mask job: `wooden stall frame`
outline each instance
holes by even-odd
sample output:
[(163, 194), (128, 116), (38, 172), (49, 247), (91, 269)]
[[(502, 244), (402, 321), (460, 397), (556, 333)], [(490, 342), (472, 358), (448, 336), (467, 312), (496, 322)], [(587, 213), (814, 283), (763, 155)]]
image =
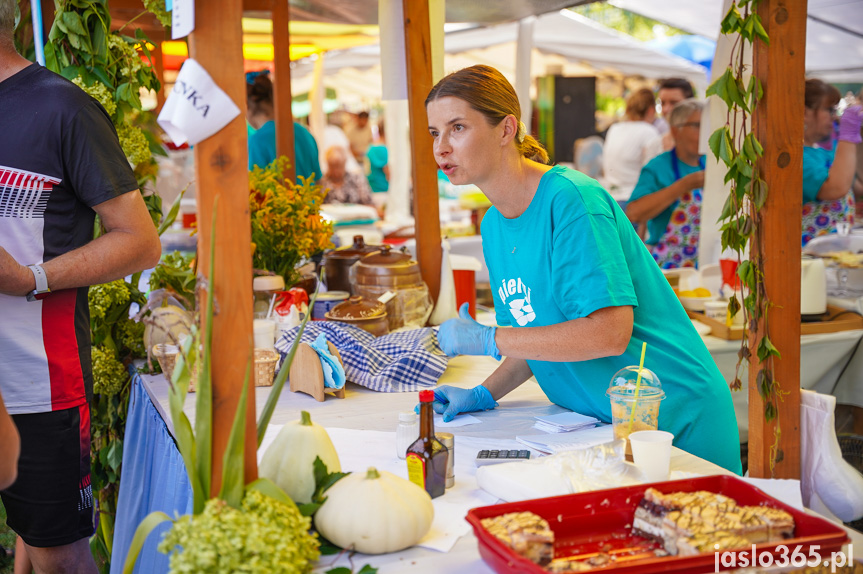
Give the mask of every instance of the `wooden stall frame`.
[(763, 85), (764, 97), (753, 115), (753, 131), (765, 149), (757, 165), (768, 187), (767, 200), (763, 211), (762, 250), (750, 253), (750, 257), (760, 257), (763, 262), (765, 289), (773, 305), (768, 311), (771, 340), (782, 356), (774, 360), (773, 376), (779, 385), (781, 397), (777, 406), (780, 434), (775, 433), (777, 420), (767, 422), (764, 414), (765, 404), (759, 393), (757, 381), (759, 366), (756, 350), (766, 327), (762, 319), (756, 332), (750, 334), (750, 347), (753, 351), (749, 371), (749, 472), (752, 477), (800, 478), (800, 236), (803, 128), (805, 51), (807, 0), (761, 0), (756, 9), (771, 41), (769, 47), (760, 40), (755, 40), (753, 54), (753, 72)]

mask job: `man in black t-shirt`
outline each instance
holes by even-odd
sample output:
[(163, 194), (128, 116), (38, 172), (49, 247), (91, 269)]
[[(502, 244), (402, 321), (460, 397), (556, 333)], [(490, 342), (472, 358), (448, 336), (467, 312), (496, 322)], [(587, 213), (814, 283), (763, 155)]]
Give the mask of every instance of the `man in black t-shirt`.
[[(12, 31), (16, 0), (0, 0), (0, 319), (0, 392), (20, 435), (21, 447), (16, 481), (0, 493), (7, 512), (7, 524), (18, 533), (37, 572), (97, 573), (87, 542), (94, 529), (90, 468), (89, 399), (92, 393), (87, 286), (107, 282), (156, 265), (160, 254), (160, 242), (108, 114), (97, 102), (67, 80), (19, 56), (13, 48)], [(91, 242), (94, 218), (98, 214), (107, 233)]]

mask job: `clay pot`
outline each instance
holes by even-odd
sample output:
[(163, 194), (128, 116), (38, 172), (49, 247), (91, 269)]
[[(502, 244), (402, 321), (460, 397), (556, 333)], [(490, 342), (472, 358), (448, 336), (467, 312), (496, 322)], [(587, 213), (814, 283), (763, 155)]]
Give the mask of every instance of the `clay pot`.
[(324, 315), (327, 320), (342, 322), (356, 326), (376, 336), (384, 335), (390, 332), (385, 305), (381, 302), (364, 300), (361, 296), (352, 296), (347, 300), (337, 305)]
[(342, 249), (332, 250), (325, 254), (323, 259), (327, 287), (329, 291), (346, 291), (352, 293), (349, 275), (350, 267), (363, 256), (378, 250), (377, 246), (365, 245), (363, 235), (356, 235), (353, 239), (353, 245)]
[(379, 252), (364, 256), (351, 268), (351, 281), (353, 292), (369, 300), (376, 300), (387, 292), (396, 294), (386, 304), (390, 331), (395, 330), (405, 325), (424, 325), (432, 308), (427, 286), (423, 282), (418, 263), (407, 254), (400, 251), (392, 251), (389, 245), (383, 245)]

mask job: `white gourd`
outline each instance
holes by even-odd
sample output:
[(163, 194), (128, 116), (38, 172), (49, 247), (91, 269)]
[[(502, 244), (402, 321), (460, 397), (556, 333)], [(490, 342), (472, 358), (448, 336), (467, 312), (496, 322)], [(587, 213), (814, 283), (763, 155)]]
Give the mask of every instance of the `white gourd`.
[(431, 498), (425, 490), (410, 482), (391, 473), (370, 467), (366, 473), (353, 473), (341, 479), (325, 492), (326, 500), (316, 513), (314, 523), (321, 535), (340, 547), (368, 554), (377, 554), (395, 552), (411, 546), (420, 541), (430, 529), (434, 514)]
[(326, 466), (329, 473), (340, 472), (341, 468), (337, 453), (324, 427), (313, 423), (308, 412), (302, 410), (301, 419), (284, 425), (273, 442), (263, 455), (259, 469), (260, 476), (271, 480), (282, 489), (297, 503), (303, 504), (311, 502), (315, 487), (314, 470), (313, 463), (318, 456)]

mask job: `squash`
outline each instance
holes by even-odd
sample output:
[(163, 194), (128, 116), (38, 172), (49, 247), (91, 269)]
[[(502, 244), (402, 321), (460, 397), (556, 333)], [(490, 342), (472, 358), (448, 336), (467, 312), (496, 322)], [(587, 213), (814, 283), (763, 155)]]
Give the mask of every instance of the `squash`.
[(434, 514), (431, 498), (425, 490), (410, 482), (391, 473), (370, 467), (366, 473), (353, 473), (339, 480), (325, 492), (326, 500), (316, 513), (314, 521), (317, 529), (321, 535), (340, 547), (368, 554), (380, 554), (398, 551), (413, 545), (420, 541), (430, 529)]
[(330, 438), (323, 427), (312, 422), (308, 412), (302, 410), (301, 419), (284, 425), (271, 445), (263, 455), (259, 470), (260, 476), (271, 480), (289, 495), (297, 503), (303, 504), (310, 503), (315, 490), (314, 463), (316, 457), (320, 457), (329, 473), (340, 472), (341, 468), (338, 456)]

